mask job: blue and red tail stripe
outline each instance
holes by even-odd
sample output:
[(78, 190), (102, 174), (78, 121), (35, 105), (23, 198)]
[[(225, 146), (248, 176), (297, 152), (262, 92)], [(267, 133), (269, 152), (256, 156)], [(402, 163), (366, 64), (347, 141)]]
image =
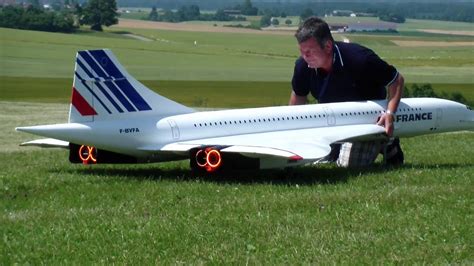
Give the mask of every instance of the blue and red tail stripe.
[[(129, 112), (153, 110), (143, 98), (126, 78), (120, 70), (103, 50), (96, 50), (94, 51), (81, 51), (76, 60), (77, 66), (88, 76), (87, 80), (95, 81), (95, 84), (105, 97), (114, 107), (119, 113), (123, 112), (122, 108), (110, 94), (113, 94), (123, 107)], [(86, 79), (82, 78), (76, 70), (76, 75), (82, 82), (87, 89), (92, 92), (92, 95), (99, 100), (105, 109), (110, 113), (109, 108), (101, 102), (97, 94), (94, 94), (85, 81)]]
[[(95, 92), (87, 85), (86, 80), (84, 80), (76, 71), (75, 73), (76, 77), (80, 80), (82, 85), (87, 89), (102, 106), (110, 115), (112, 113), (108, 107), (107, 106)], [(99, 85), (98, 87), (101, 92), (113, 103), (111, 104), (115, 104), (113, 100), (110, 97), (104, 89)], [(116, 106), (117, 110), (121, 111), (120, 107)], [(80, 93), (76, 91), (76, 93), (77, 93), (79, 94)]]
[(72, 89), (72, 94), (71, 103), (82, 116), (88, 116), (97, 115), (97, 113), (95, 110), (84, 98), (76, 89), (74, 86)]
[[(137, 111), (136, 109), (125, 95), (124, 96), (123, 90), (119, 90), (119, 88), (113, 83), (108, 80), (114, 80), (113, 77), (108, 76), (95, 61), (86, 51), (82, 51), (84, 52), (79, 52), (80, 56), (85, 60), (87, 65), (91, 67), (91, 68), (95, 73), (95, 75), (89, 71), (85, 71), (89, 76), (90, 79), (96, 81), (95, 85), (105, 90), (100, 84), (101, 81), (116, 98), (128, 112), (133, 112)], [(107, 59), (101, 59), (103, 65), (113, 64), (114, 63)], [(111, 98), (107, 99), (115, 106), (119, 105)], [(78, 57), (77, 60), (79, 62), (82, 60)], [(123, 75), (120, 74), (119, 78), (123, 78)], [(87, 69), (83, 63), (81, 63), (80, 66), (82, 65)]]
[(92, 56), (98, 62), (99, 62), (102, 67), (107, 73), (109, 77), (113, 77), (117, 79), (119, 78), (123, 78), (124, 76), (120, 71), (113, 63), (105, 52), (104, 50), (91, 50), (93, 51), (89, 51)]

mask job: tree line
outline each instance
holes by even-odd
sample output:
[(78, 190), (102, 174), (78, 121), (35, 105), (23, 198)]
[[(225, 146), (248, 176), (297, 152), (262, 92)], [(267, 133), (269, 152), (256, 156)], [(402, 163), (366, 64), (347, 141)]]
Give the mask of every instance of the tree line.
[(47, 12), (41, 8), (32, 5), (25, 8), (20, 6), (6, 6), (0, 10), (0, 27), (21, 29), (54, 32), (63, 32), (67, 33), (74, 32), (79, 27), (75, 22), (75, 18), (73, 13), (65, 11), (57, 12)]
[(406, 98), (430, 97), (435, 98), (441, 98), (455, 101), (461, 103), (466, 104), (470, 104), (463, 94), (459, 92), (455, 92), (449, 93), (443, 91), (439, 94), (435, 92), (431, 84), (427, 83), (428, 84), (422, 84), (420, 85), (415, 83), (409, 88), (405, 86), (404, 89), (403, 97)]
[[(281, 23), (274, 17), (300, 16), (302, 20), (312, 15), (321, 16), (332, 14), (332, 10), (350, 10), (361, 16), (367, 15), (378, 16), (381, 20), (402, 23), (408, 18), (445, 20), (474, 22), (474, 5), (465, 2), (445, 3), (434, 2), (430, 3), (414, 3), (344, 2), (316, 2), (312, 3), (304, 2), (259, 2), (255, 5), (249, 0), (231, 5), (227, 1), (222, 1), (217, 4), (215, 0), (202, 0), (198, 3), (210, 9), (209, 5), (220, 6), (227, 5), (219, 9), (214, 13), (201, 13), (198, 4), (180, 5), (194, 0), (162, 0), (158, 1), (144, 0), (135, 1), (121, 0), (122, 5), (133, 6), (139, 4), (143, 7), (151, 3), (156, 3), (147, 19), (157, 21), (177, 22), (193, 20), (218, 21), (246, 21), (245, 15), (261, 15), (260, 25), (252, 25), (253, 28), (265, 27), (271, 25), (277, 25)], [(61, 0), (54, 0), (51, 10), (43, 9), (39, 4), (39, 0), (29, 0), (30, 4), (26, 6), (22, 5), (0, 7), (0, 27), (4, 27), (57, 32), (74, 32), (82, 25), (90, 25), (91, 29), (100, 31), (104, 25), (108, 26), (118, 23), (118, 17), (116, 0)], [(239, 15), (231, 15), (224, 10), (238, 11)], [(291, 24), (291, 20), (286, 19), (285, 24)], [(170, 9), (179, 5), (174, 12)], [(158, 6), (164, 10), (157, 12)]]
[[(254, 13), (257, 8), (257, 15), (263, 15), (270, 12), (275, 13), (285, 12), (289, 16), (298, 16), (302, 14), (304, 10), (308, 9), (312, 10), (313, 14), (319, 16), (323, 16), (330, 13), (334, 10), (350, 10), (359, 13), (368, 13), (386, 19), (398, 19), (402, 18), (425, 19), (452, 21), (474, 22), (474, 6), (471, 1), (461, 2), (444, 1), (422, 2), (418, 2), (414, 1), (410, 2), (366, 1), (316, 1), (312, 2), (304, 1), (297, 2), (285, 1), (255, 1), (252, 5)], [(162, 0), (158, 1), (154, 0), (119, 0), (120, 6), (139, 7), (150, 7), (155, 6), (162, 9), (177, 10), (182, 6), (197, 5), (202, 9), (206, 10), (227, 9), (232, 9), (237, 6), (245, 6), (246, 1), (238, 0), (232, 1), (210, 0)], [(234, 4), (239, 2), (244, 4)]]
[(81, 5), (77, 1), (73, 0), (56, 1), (49, 10), (40, 5), (38, 0), (30, 0), (29, 4), (11, 5), (5, 6), (0, 8), (0, 27), (42, 31), (71, 33), (76, 31), (82, 25), (90, 25), (91, 30), (102, 31), (102, 25), (109, 26), (118, 23), (117, 5), (115, 0), (89, 0), (85, 3)]
[(153, 6), (151, 11), (146, 19), (153, 21), (175, 22), (190, 21), (194, 20), (207, 21), (244, 21), (247, 19), (243, 16), (232, 16), (228, 14), (222, 9), (217, 10), (215, 13), (207, 13), (203, 14), (200, 12), (200, 8), (196, 5), (192, 5), (188, 6), (181, 6), (178, 10), (174, 11), (168, 9), (158, 12), (157, 7)]
[[(215, 20), (222, 21), (239, 20), (244, 21), (245, 17), (225, 14), (224, 10), (237, 10), (243, 15), (257, 15), (261, 16), (260, 27), (278, 24), (280, 21), (269, 21), (273, 17), (299, 16), (303, 20), (310, 16), (340, 15), (347, 16), (346, 12), (334, 13), (333, 10), (349, 10), (359, 16), (375, 16), (384, 21), (399, 23), (404, 23), (407, 18), (440, 20), (474, 22), (474, 6), (464, 2), (448, 3), (389, 3), (355, 2), (317, 2), (310, 4), (306, 3), (276, 2), (259, 2), (255, 5), (249, 0), (244, 0), (242, 4), (230, 5), (223, 8), (219, 8), (215, 14), (208, 14), (196, 16), (186, 16), (186, 9), (190, 9), (199, 10), (200, 6), (196, 4), (179, 6), (175, 12), (168, 8), (177, 4), (193, 1), (175, 1), (171, 4), (165, 0), (158, 2), (160, 6), (154, 6), (154, 14), (149, 16), (151, 20), (175, 22), (190, 20)], [(156, 10), (157, 7), (164, 8), (161, 17)], [(201, 3), (206, 6), (213, 0), (208, 0)]]

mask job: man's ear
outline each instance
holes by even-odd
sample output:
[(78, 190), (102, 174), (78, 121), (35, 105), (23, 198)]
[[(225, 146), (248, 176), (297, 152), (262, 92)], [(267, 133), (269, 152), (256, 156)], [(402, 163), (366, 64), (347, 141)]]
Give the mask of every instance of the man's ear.
[(328, 52), (332, 52), (333, 42), (334, 41), (328, 40), (327, 40), (324, 47), (324, 50)]

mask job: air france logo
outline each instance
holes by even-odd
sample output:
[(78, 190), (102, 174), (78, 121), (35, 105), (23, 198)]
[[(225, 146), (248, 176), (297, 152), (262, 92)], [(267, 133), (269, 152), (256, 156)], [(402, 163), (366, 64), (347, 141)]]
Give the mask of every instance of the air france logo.
[(432, 112), (427, 112), (425, 113), (407, 114), (396, 115), (396, 122), (408, 122), (415, 121), (428, 120), (432, 120)]
[(100, 62), (103, 67), (107, 67), (108, 62), (108, 58), (106, 57), (102, 57), (100, 60)]

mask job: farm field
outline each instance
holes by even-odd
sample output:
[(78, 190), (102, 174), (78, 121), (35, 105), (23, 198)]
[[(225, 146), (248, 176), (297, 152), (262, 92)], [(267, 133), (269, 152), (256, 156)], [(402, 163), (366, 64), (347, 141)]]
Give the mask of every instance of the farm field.
[[(264, 104), (285, 103), (290, 90), (289, 81), (291, 77), (293, 63), (297, 55), (296, 45), (291, 36), (275, 35), (188, 32), (142, 29), (123, 29), (119, 30), (115, 28), (102, 34), (84, 32), (72, 35), (0, 29), (2, 37), (2, 48), (0, 52), (0, 78), (6, 82), (16, 77), (24, 77), (31, 82), (25, 89), (35, 89), (49, 78), (61, 80), (71, 79), (74, 62), (75, 52), (81, 49), (93, 49), (106, 47), (111, 48), (131, 74), (144, 83), (159, 85), (151, 89), (159, 90), (160, 81), (171, 85), (175, 80), (177, 89), (183, 81), (220, 82), (221, 87), (215, 90), (230, 88), (245, 84), (244, 90), (254, 91), (258, 96), (267, 93), (273, 96), (271, 88), (259, 85), (268, 82), (278, 82), (277, 92), (282, 98), (275, 100), (270, 96), (270, 101)], [(427, 46), (436, 40), (435, 36), (441, 36), (438, 41), (443, 43), (456, 42), (472, 43), (474, 37), (449, 36), (423, 33), (417, 36), (370, 35), (366, 34), (335, 35), (337, 39), (348, 38), (352, 41), (368, 45), (377, 52), (386, 60), (394, 64), (405, 75), (407, 84), (418, 83), (431, 83), (437, 90), (454, 89), (466, 94), (468, 100), (472, 102), (471, 96), (473, 80), (474, 46)], [(407, 47), (396, 45), (395, 39), (402, 41), (421, 41), (423, 45)], [(156, 41), (146, 42), (125, 37), (122, 33), (132, 33)], [(44, 86), (58, 86), (59, 83), (50, 79)], [(4, 100), (9, 100), (9, 92), (0, 96)], [(5, 90), (18, 90), (14, 83)], [(56, 92), (69, 86), (62, 87), (53, 87)], [(65, 89), (63, 95), (69, 93), (69, 89)], [(269, 47), (263, 43), (273, 43)]]
[[(466, 132), (422, 136), (401, 140), (407, 163), (401, 168), (387, 169), (379, 162), (369, 169), (340, 169), (331, 164), (286, 170), (232, 173), (225, 176), (198, 176), (191, 173), (187, 161), (142, 165), (72, 165), (67, 162), (67, 150), (18, 147), (20, 143), (37, 137), (13, 131), (16, 126), (66, 122), (76, 50), (110, 48), (130, 73), (143, 83), (162, 95), (192, 107), (230, 108), (287, 105), (293, 64), (299, 53), (292, 35), (218, 32), (195, 32), (113, 27), (100, 34), (84, 30), (76, 34), (61, 34), (15, 30), (0, 28), (0, 203), (0, 264), (245, 264), (471, 264), (474, 260), (474, 190), (474, 132)], [(334, 36), (339, 40), (345, 38), (369, 46), (403, 73), (408, 85), (431, 83), (436, 92), (461, 92), (472, 106), (474, 102), (474, 46), (428, 46), (432, 42), (474, 42), (474, 37), (421, 32), (417, 29), (472, 31), (472, 24), (414, 21), (409, 20), (401, 34), (348, 34)], [(394, 40), (423, 42), (417, 47), (398, 46)], [(129, 38), (123, 34), (137, 35), (153, 40), (148, 42)]]
[[(288, 104), (289, 90), (290, 85), (289, 82), (276, 81), (190, 81), (162, 80), (158, 81), (150, 80), (142, 80), (142, 83), (162, 95), (188, 106), (199, 107), (226, 108), (238, 108), (283, 105)], [(68, 103), (70, 99), (70, 88), (72, 84), (72, 79), (68, 78), (30, 78), (8, 77), (0, 77), (0, 81), (5, 87), (0, 96), (0, 100), (14, 101)], [(441, 83), (432, 85), (436, 93), (441, 94), (444, 92), (459, 92), (466, 97), (469, 102), (474, 104), (474, 91), (471, 84), (445, 84)], [(407, 84), (408, 88), (412, 85)]]

